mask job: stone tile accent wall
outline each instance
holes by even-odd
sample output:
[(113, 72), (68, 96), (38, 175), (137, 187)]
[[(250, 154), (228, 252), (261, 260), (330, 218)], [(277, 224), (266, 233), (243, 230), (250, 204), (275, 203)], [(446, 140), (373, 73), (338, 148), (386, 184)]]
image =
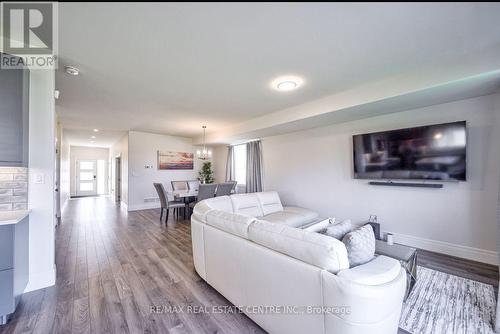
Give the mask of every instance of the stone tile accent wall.
[(28, 209), (28, 169), (19, 167), (0, 167), (0, 211), (23, 210)]

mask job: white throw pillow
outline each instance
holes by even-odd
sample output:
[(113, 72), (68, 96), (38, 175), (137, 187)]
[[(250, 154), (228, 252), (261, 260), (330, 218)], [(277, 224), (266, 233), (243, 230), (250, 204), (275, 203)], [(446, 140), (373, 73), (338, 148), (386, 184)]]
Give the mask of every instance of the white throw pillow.
[(340, 240), (348, 233), (355, 229), (354, 228), (354, 227), (350, 220), (345, 220), (339, 223), (335, 224), (334, 224), (326, 228), (324, 234)]
[(350, 266), (351, 268), (368, 262), (373, 259), (375, 252), (375, 238), (372, 227), (369, 225), (365, 225), (358, 228), (353, 231), (346, 234), (342, 240), (346, 247)]

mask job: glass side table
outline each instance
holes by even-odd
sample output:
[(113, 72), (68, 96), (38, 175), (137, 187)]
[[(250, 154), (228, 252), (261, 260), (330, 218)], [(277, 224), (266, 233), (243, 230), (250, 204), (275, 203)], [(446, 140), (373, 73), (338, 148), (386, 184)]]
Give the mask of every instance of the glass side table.
[(322, 230), (327, 228), (332, 222), (332, 218), (318, 218), (313, 221), (313, 222), (297, 227), (297, 228), (313, 232), (318, 232)]
[(415, 248), (399, 244), (388, 245), (385, 241), (376, 240), (376, 247), (375, 254), (382, 255), (393, 258), (399, 261), (405, 270), (407, 274), (407, 284), (405, 298), (406, 299), (413, 288), (417, 280), (417, 249)]

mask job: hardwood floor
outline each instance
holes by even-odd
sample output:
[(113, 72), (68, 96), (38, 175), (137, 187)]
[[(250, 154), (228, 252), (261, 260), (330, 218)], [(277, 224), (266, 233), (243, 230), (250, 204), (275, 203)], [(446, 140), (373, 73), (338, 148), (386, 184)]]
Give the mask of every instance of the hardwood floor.
[[(71, 199), (63, 215), (62, 223), (56, 230), (56, 248), (57, 282), (55, 286), (25, 294), (12, 320), (5, 326), (0, 327), (0, 333), (196, 333), (265, 333), (244, 314), (235, 314), (183, 312), (152, 312), (151, 306), (171, 307), (175, 306), (192, 307), (231, 305), (228, 301), (201, 279), (196, 273), (193, 267), (189, 221), (175, 221), (171, 215), (167, 226), (159, 223), (159, 210), (147, 210), (129, 213), (119, 208), (107, 197)], [(498, 270), (494, 267), (422, 251), (419, 258), (419, 264), (498, 286)]]

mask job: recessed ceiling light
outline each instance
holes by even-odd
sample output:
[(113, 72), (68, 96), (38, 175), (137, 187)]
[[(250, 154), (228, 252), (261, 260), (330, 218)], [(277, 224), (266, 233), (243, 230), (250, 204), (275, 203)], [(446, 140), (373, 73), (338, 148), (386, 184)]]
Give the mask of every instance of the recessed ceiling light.
[(303, 79), (299, 77), (295, 76), (285, 76), (274, 79), (271, 83), (271, 87), (274, 89), (281, 91), (289, 91), (294, 90), (300, 87), (303, 83)]
[(73, 66), (65, 66), (64, 69), (67, 74), (75, 76), (79, 75), (79, 69)]
[(92, 139), (95, 139), (97, 137), (95, 136), (91, 136)]
[(93, 129), (94, 132), (99, 132), (99, 129)]
[(293, 81), (283, 81), (285, 82), (280, 82), (277, 86), (278, 89), (284, 91), (292, 90), (296, 88), (297, 87), (297, 83)]

